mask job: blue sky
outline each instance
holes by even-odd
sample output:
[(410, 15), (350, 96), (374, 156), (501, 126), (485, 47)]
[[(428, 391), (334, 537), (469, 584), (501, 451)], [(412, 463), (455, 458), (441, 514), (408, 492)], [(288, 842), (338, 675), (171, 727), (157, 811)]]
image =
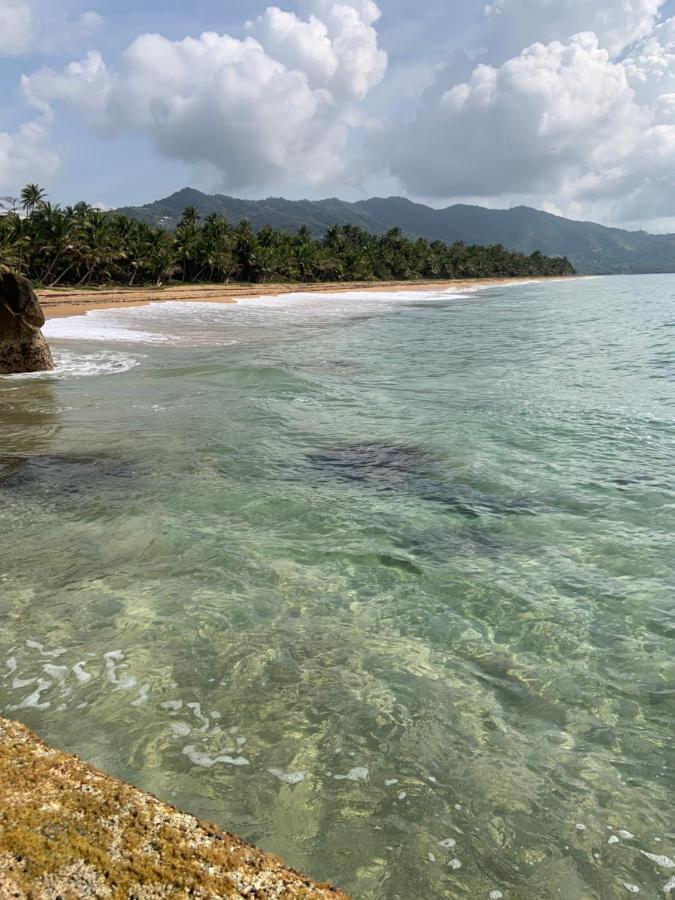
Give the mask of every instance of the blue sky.
[(272, 4), (255, 0), (133, 3), (125, 0), (0, 0), (0, 194), (15, 194), (28, 179), (45, 184), (53, 201), (69, 204), (79, 199), (108, 206), (148, 202), (189, 184), (206, 191), (221, 191), (242, 196), (337, 197), (355, 199), (376, 194), (400, 194), (439, 206), (456, 201), (506, 206), (524, 203), (575, 217), (660, 230), (675, 228), (675, 23), (675, 0), (494, 0), (490, 3), (429, 0), (278, 0)]

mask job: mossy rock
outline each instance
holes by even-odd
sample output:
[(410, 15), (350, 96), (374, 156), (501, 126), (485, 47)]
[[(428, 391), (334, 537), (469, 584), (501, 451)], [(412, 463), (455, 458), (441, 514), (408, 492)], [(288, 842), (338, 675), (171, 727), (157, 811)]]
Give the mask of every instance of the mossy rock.
[(0, 265), (0, 375), (46, 371), (54, 368), (53, 360), (47, 343), (40, 330), (45, 322), (44, 313), (30, 281), (5, 267)]
[(174, 898), (230, 898), (346, 900), (346, 895), (328, 885), (318, 884), (285, 866), (282, 861), (131, 786), (107, 776), (74, 757), (50, 748), (21, 724), (0, 718), (0, 898), (20, 897), (35, 900), (76, 900), (104, 897), (114, 900)]

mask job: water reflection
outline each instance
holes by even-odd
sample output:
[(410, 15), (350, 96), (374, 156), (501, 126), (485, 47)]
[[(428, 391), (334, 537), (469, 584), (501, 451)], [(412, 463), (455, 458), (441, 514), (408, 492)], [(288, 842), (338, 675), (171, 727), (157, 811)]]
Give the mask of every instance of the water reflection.
[(13, 460), (19, 459), (48, 451), (62, 428), (62, 416), (58, 403), (56, 387), (52, 380), (43, 378), (0, 378), (0, 466), (11, 464)]

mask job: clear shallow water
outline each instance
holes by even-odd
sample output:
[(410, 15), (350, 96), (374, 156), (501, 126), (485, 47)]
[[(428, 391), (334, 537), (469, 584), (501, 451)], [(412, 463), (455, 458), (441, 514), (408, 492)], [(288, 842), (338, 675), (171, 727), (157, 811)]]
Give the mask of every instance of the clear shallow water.
[(49, 376), (0, 380), (0, 708), (60, 746), (282, 855), (294, 866), (338, 883), (358, 898), (485, 897), (498, 890), (507, 898), (619, 898), (638, 887), (645, 897), (661, 897), (674, 874), (673, 804), (675, 432), (675, 277), (655, 276), (520, 286), (457, 296), (428, 294), (268, 299), (228, 307), (172, 304), (53, 321), (47, 326), (61, 371)]

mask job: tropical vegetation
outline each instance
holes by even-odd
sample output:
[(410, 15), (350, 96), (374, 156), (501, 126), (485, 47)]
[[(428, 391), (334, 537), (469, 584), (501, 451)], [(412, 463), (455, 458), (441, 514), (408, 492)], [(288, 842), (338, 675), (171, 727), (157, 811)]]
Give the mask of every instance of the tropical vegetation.
[(117, 213), (108, 213), (82, 203), (62, 208), (47, 201), (43, 188), (29, 183), (15, 200), (10, 197), (0, 218), (0, 261), (18, 270), (42, 285), (159, 285), (172, 281), (188, 283), (365, 281), (563, 275), (575, 272), (567, 257), (547, 257), (537, 251), (529, 255), (506, 250), (502, 245), (478, 246), (407, 238), (399, 228), (393, 228), (383, 235), (374, 235), (354, 225), (331, 225), (322, 239), (315, 239), (306, 226), (291, 234), (265, 226), (256, 232), (246, 220), (233, 225), (215, 213), (202, 220), (194, 207), (186, 207), (175, 231), (170, 232)]

